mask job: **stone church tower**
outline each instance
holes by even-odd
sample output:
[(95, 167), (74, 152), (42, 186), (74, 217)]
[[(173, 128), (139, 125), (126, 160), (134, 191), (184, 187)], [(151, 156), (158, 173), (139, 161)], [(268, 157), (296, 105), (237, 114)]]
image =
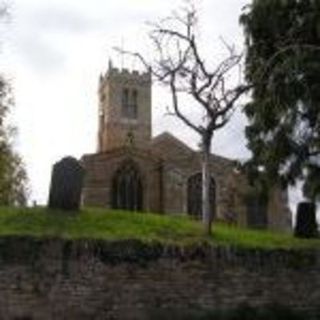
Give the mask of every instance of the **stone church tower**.
[(148, 145), (151, 139), (151, 73), (143, 73), (141, 74), (136, 71), (130, 72), (125, 69), (120, 71), (116, 68), (113, 68), (111, 62), (109, 62), (109, 68), (107, 72), (104, 76), (100, 76), (99, 87), (99, 119), (98, 142), (98, 152), (104, 152), (130, 145), (140, 147)]

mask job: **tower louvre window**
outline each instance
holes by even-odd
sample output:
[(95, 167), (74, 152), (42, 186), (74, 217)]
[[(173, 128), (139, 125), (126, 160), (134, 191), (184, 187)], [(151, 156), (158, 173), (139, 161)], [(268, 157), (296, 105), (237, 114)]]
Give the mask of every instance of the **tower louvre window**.
[(136, 119), (137, 118), (138, 100), (138, 93), (136, 89), (130, 90), (126, 88), (124, 88), (122, 94), (122, 116), (126, 118), (132, 119)]
[(134, 89), (132, 92), (132, 109), (134, 114), (134, 118), (138, 117), (137, 116), (137, 112), (138, 100), (138, 94), (137, 90)]
[(123, 88), (122, 97), (122, 112), (123, 116), (126, 116), (128, 111), (129, 101), (129, 91), (126, 87), (124, 90)]

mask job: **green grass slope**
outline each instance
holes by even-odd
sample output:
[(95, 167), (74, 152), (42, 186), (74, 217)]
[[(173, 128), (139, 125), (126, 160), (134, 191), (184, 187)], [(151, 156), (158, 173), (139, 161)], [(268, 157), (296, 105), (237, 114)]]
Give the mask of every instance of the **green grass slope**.
[(218, 245), (226, 245), (256, 248), (302, 248), (319, 247), (320, 240), (304, 240), (296, 239), (291, 235), (265, 231), (252, 230), (216, 223), (213, 227), (213, 235), (207, 238), (203, 235), (201, 223), (184, 216), (172, 216), (147, 213), (139, 213), (100, 209), (83, 209), (79, 214), (48, 210), (44, 208), (17, 209), (13, 208), (0, 208), (0, 236), (16, 235), (18, 236), (27, 235), (39, 237), (58, 237), (72, 239), (86, 238), (118, 240), (125, 239), (139, 239), (145, 241), (158, 241), (167, 243), (188, 244), (206, 242)]

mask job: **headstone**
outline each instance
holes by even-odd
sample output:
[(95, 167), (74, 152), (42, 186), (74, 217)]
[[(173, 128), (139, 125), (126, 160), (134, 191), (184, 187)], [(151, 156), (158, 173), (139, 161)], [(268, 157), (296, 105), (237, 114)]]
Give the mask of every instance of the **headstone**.
[(294, 234), (296, 237), (307, 238), (312, 238), (317, 237), (318, 233), (317, 231), (316, 212), (316, 208), (314, 203), (310, 202), (300, 202), (297, 207), (296, 223), (295, 227)]
[(52, 172), (49, 200), (48, 207), (52, 209), (71, 210), (79, 210), (80, 206), (83, 178), (84, 174), (84, 170), (79, 161), (72, 157), (65, 157), (60, 161), (54, 164)]

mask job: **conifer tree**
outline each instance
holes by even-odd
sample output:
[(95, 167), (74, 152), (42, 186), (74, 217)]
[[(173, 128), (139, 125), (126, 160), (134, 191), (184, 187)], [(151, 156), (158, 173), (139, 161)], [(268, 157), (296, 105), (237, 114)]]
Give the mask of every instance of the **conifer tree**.
[(272, 182), (279, 180), (285, 185), (294, 183), (299, 179), (303, 179), (305, 195), (314, 201), (320, 194), (320, 127), (320, 2), (312, 0), (253, 0), (251, 5), (247, 6), (240, 19), (244, 29), (246, 44), (246, 79), (253, 88), (251, 102), (246, 105), (245, 111), (249, 121), (246, 133), (253, 156), (251, 163), (252, 167), (264, 169)]

